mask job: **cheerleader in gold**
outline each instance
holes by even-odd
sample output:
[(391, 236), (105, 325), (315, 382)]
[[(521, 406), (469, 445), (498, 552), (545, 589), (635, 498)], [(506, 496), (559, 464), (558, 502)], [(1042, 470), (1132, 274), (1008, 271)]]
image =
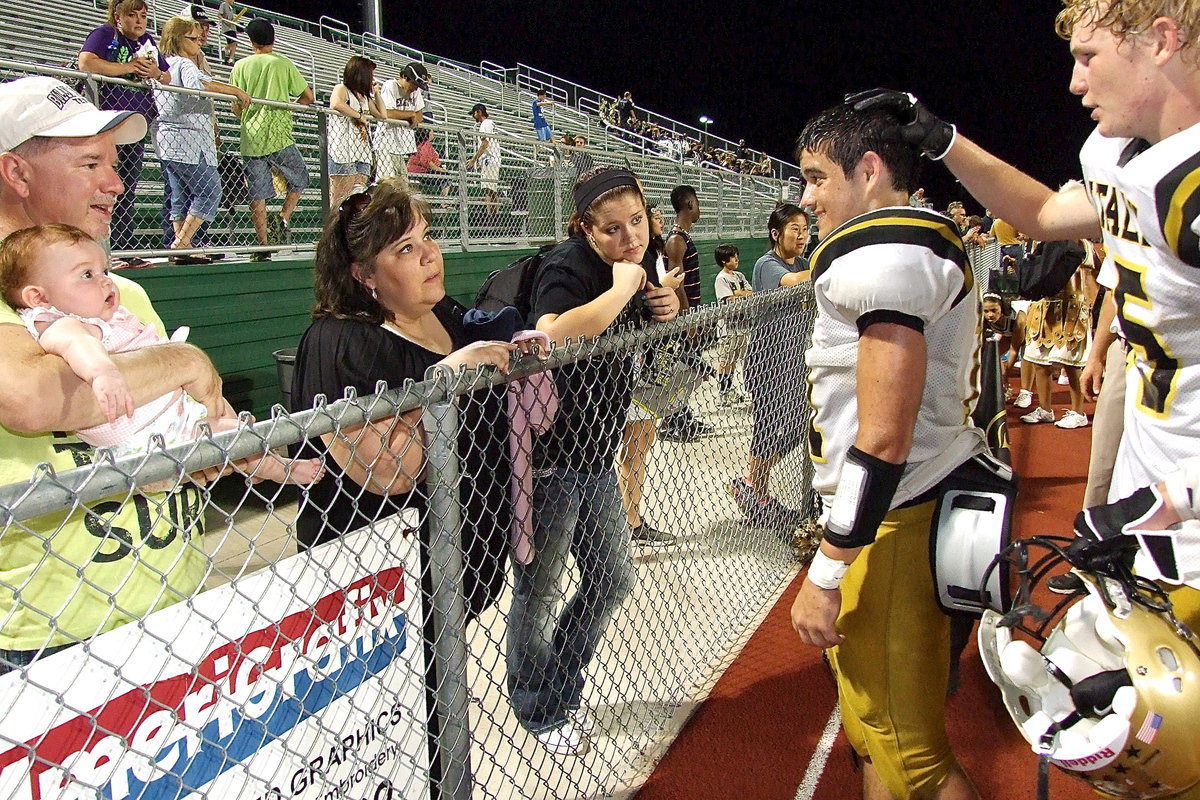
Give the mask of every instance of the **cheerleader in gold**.
[(1091, 242), (1083, 241), (1087, 255), (1059, 295), (1036, 301), (1028, 308), (1024, 360), (1032, 368), (1034, 390), (1040, 404), (1020, 419), (1027, 424), (1056, 421), (1051, 404), (1052, 378), (1061, 368), (1067, 374), (1071, 405), (1054, 424), (1061, 428), (1078, 428), (1087, 426), (1089, 422), (1083, 408), (1084, 399), (1079, 378), (1082, 368), (1086, 365), (1091, 341), (1091, 310), (1097, 291), (1095, 268), (1102, 256)]

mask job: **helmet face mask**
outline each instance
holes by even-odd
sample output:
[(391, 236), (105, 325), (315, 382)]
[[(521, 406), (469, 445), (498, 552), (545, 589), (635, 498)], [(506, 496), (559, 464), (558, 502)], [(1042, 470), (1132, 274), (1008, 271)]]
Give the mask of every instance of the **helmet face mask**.
[[(1101, 574), (1077, 570), (1088, 592), (1061, 600), (1049, 611), (1035, 601), (1046, 596), (1037, 586), (1044, 577), (1069, 565), (1063, 539), (1035, 538), (1014, 542), (1002, 555), (1020, 578), (1011, 609), (985, 611), (979, 630), (980, 652), (990, 678), (1000, 688), (1005, 706), (1032, 749), (1063, 770), (1116, 798), (1169, 797), (1200, 783), (1200, 738), (1195, 735), (1195, 720), (1200, 719), (1200, 641), (1174, 617), (1169, 597), (1157, 585), (1135, 577), (1123, 567)], [(1044, 547), (1051, 555), (1033, 561), (1029, 554), (1033, 547)]]

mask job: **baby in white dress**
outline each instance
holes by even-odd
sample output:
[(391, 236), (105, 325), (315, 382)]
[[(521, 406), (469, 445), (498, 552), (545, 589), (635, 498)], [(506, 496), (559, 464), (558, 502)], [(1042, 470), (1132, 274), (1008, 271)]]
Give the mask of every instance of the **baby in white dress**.
[[(129, 386), (109, 355), (135, 350), (169, 341), (120, 304), (120, 289), (109, 274), (108, 258), (102, 248), (83, 231), (66, 225), (52, 224), (23, 229), (9, 236), (0, 247), (0, 286), (9, 305), (16, 309), (32, 335), (47, 353), (61, 356), (81, 379), (88, 381), (108, 421), (76, 432), (80, 439), (93, 446), (110, 448), (119, 456), (146, 452), (157, 434), (169, 445), (196, 439), (197, 424), (207, 417), (207, 409), (180, 388), (136, 408)], [(241, 465), (255, 477), (308, 486), (324, 474), (321, 459), (283, 459), (271, 454), (265, 457), (245, 460)], [(207, 420), (214, 432), (236, 429), (238, 422), (234, 415)]]

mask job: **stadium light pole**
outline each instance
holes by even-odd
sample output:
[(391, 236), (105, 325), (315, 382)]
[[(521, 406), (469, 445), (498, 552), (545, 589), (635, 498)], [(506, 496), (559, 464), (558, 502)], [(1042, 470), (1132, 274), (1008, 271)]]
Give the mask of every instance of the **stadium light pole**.
[(383, 35), (382, 28), (382, 15), (381, 0), (364, 0), (363, 3), (364, 30), (375, 34), (381, 36)]
[(703, 126), (706, 140), (706, 145), (711, 145), (711, 140), (708, 134), (708, 127), (715, 121), (707, 115), (703, 115), (699, 117), (699, 123)]

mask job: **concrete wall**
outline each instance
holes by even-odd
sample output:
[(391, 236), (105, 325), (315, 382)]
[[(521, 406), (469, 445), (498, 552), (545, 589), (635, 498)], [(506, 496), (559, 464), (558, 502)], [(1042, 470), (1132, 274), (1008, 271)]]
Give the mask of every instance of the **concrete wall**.
[[(237, 410), (249, 410), (261, 419), (268, 416), (271, 405), (281, 400), (273, 351), (296, 346), (309, 323), (309, 314), (313, 300), (312, 260), (277, 260), (264, 263), (221, 262), (199, 267), (163, 267), (123, 273), (144, 286), (169, 330), (185, 325), (191, 327), (190, 341), (208, 352), (224, 378), (226, 396)], [(445, 254), (447, 292), (469, 306), (480, 283), (489, 274), (529, 252), (529, 248)], [(701, 257), (703, 299), (713, 301), (713, 279), (717, 270), (711, 253), (719, 241), (697, 241)], [(763, 239), (731, 239), (741, 250), (742, 271), (749, 275), (754, 262), (767, 249)]]

